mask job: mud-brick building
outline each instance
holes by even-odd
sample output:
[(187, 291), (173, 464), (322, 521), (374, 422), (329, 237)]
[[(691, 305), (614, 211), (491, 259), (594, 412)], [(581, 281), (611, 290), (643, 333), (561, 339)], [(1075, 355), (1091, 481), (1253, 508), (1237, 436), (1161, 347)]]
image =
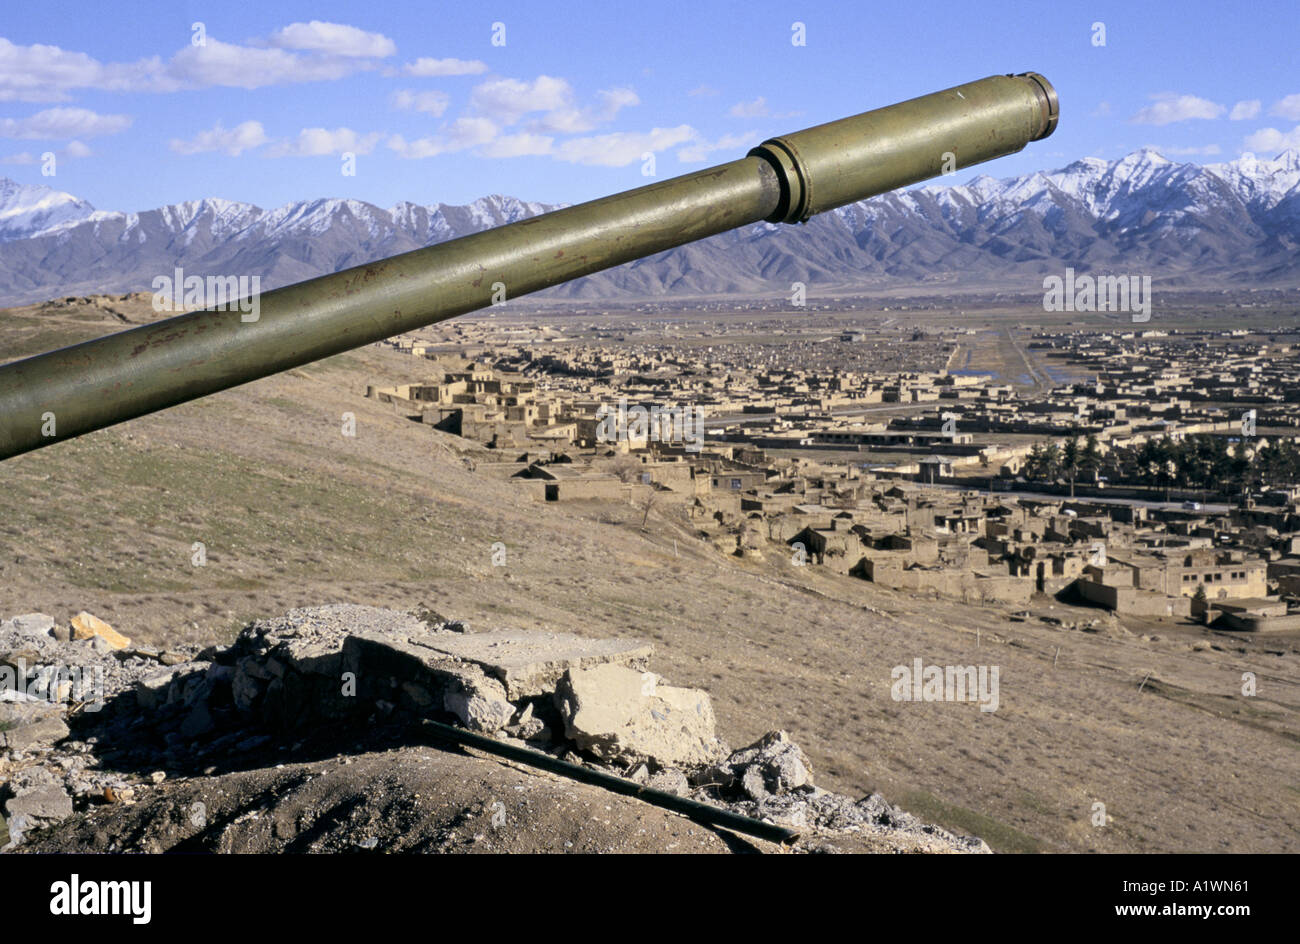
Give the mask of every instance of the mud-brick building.
[(1092, 564), (1085, 565), (1083, 574), (1073, 584), (1083, 599), (1123, 615), (1142, 616), (1154, 618), (1167, 618), (1189, 616), (1191, 609), (1191, 597), (1171, 597), (1160, 591), (1142, 587), (1140, 583), (1143, 574), (1155, 572), (1150, 560), (1123, 560), (1111, 557), (1104, 566)]
[(1034, 592), (1033, 581), (991, 568), (967, 567), (963, 568), (909, 563), (906, 554), (881, 554), (877, 553), (863, 559), (855, 572), (864, 578), (884, 587), (915, 593), (932, 593), (970, 603), (987, 604), (1028, 605)]
[(1218, 550), (1210, 548), (1167, 552), (1156, 556), (1156, 564), (1145, 569), (1143, 585), (1171, 596), (1195, 597), (1198, 587), (1204, 587), (1207, 600), (1261, 598), (1267, 596), (1267, 562), (1260, 558), (1248, 558), (1242, 550)]
[(1300, 613), (1292, 613), (1285, 602), (1277, 599), (1241, 599), (1229, 601), (1220, 601), (1210, 604), (1208, 620), (1215, 627), (1241, 632), (1257, 632), (1286, 631), (1300, 629)]
[(530, 494), (534, 500), (550, 502), (590, 500), (604, 500), (627, 501), (631, 487), (614, 475), (563, 466), (550, 465), (546, 466), (534, 465), (512, 478), (518, 487)]

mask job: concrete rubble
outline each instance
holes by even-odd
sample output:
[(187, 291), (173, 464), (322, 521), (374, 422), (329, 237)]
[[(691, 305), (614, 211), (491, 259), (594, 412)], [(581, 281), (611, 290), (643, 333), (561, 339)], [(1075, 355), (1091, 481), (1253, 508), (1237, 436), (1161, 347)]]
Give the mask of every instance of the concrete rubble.
[(3, 806), (12, 843), (20, 842), (27, 831), (57, 822), (73, 814), (74, 810), (72, 799), (58, 776), (44, 767), (30, 767), (18, 773), (6, 786), (6, 791), (9, 795)]
[(663, 767), (701, 764), (716, 760), (726, 754), (726, 747), (714, 733), (714, 716), (709, 696), (704, 691), (666, 686), (657, 675), (613, 664), (567, 670), (559, 681), (554, 698), (564, 723), (565, 735), (581, 749), (606, 762), (648, 759)]
[[(289, 749), (322, 732), (369, 730), (378, 725), (416, 732), (423, 718), (454, 724), (583, 765), (610, 769), (650, 788), (727, 807), (784, 824), (860, 830), (885, 828), (891, 822), (920, 827), (876, 797), (855, 802), (815, 788), (809, 759), (782, 731), (733, 753), (717, 735), (711, 700), (702, 690), (672, 686), (646, 668), (653, 651), (649, 644), (617, 639), (593, 640), (567, 633), (502, 630), (474, 634), (462, 623), (365, 606), (332, 605), (300, 609), (249, 624), (231, 646), (194, 653), (163, 653), (132, 648), (128, 639), (88, 613), (78, 614), (61, 638), (56, 620), (33, 613), (0, 623), (0, 804), (8, 824), (11, 848), (29, 834), (97, 803), (132, 803), (177, 775), (218, 769), (217, 762)], [(67, 666), (99, 671), (98, 701), (75, 700), (67, 689), (48, 685), (43, 698), (4, 685), (4, 664), (33, 668)]]
[(800, 748), (792, 742), (785, 731), (771, 732), (751, 746), (736, 752), (721, 763), (707, 769), (700, 776), (701, 782), (716, 786), (722, 794), (729, 793), (752, 801), (761, 802), (770, 796), (784, 794), (812, 784), (811, 764)]
[(649, 644), (614, 639), (594, 640), (567, 633), (543, 632), (497, 631), (489, 633), (433, 637), (426, 642), (429, 647), (452, 658), (477, 664), (503, 683), (511, 700), (553, 692), (559, 679), (567, 672), (611, 664), (628, 667), (644, 668), (654, 650)]
[(52, 744), (68, 736), (70, 732), (64, 720), (65, 709), (62, 705), (7, 691), (3, 694), (9, 696), (0, 701), (0, 749), (12, 749), (19, 750), (41, 744)]
[(88, 640), (94, 643), (97, 639), (102, 640), (104, 645), (113, 650), (121, 650), (130, 647), (130, 639), (119, 633), (109, 624), (90, 613), (84, 611), (71, 618), (72, 640)]
[(0, 623), (0, 632), (9, 631), (21, 636), (50, 637), (55, 626), (55, 619), (45, 614), (33, 613), (16, 616)]

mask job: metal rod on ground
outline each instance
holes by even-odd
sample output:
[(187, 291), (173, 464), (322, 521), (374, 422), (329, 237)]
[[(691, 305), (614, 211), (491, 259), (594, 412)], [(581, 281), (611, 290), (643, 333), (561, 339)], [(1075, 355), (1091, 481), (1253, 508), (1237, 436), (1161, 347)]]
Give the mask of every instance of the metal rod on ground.
[(438, 737), (610, 790), (680, 814), (695, 821), (784, 845), (794, 842), (800, 836), (796, 830), (764, 822), (711, 805), (639, 785), (621, 777), (573, 764), (540, 752), (507, 744), (489, 737), (425, 718), (424, 723)]

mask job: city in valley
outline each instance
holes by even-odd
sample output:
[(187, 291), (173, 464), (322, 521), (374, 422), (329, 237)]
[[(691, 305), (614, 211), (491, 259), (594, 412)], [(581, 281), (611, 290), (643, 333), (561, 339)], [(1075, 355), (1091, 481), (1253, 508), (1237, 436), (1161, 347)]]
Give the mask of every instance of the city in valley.
[(376, 377), (365, 393), (414, 421), (484, 444), (499, 460), (479, 473), (507, 478), (523, 497), (538, 502), (609, 501), (675, 513), (721, 551), (763, 556), (788, 547), (791, 561), (886, 587), (982, 604), (1028, 607), (1048, 598), (1091, 607), (1124, 620), (1188, 622), (1241, 633), (1300, 630), (1300, 330), (1283, 315), (1297, 297), (1284, 292), (1240, 302), (1192, 294), (1158, 322), (1134, 324), (1121, 315), (1051, 319), (997, 299), (832, 300), (797, 309), (775, 303), (705, 305), (686, 311), (663, 305), (494, 312), (385, 342), (416, 359), (405, 377)]

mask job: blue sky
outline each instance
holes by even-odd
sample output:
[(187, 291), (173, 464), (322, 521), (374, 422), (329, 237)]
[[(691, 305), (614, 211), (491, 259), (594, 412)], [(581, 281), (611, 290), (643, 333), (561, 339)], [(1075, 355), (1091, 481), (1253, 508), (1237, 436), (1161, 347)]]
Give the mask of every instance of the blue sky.
[[(999, 177), (1059, 166), (1086, 155), (1112, 159), (1146, 145), (1174, 159), (1213, 162), (1300, 145), (1300, 2), (1236, 4), (1213, 2), (970, 2), (964, 3), (692, 2), (440, 3), (242, 2), (8, 3), (0, 19), (0, 176), (69, 191), (104, 209), (138, 210), (208, 195), (271, 206), (314, 197), (352, 197), (387, 207), (400, 200), (459, 203), (493, 192), (546, 202), (576, 202), (644, 184), (642, 154), (653, 150), (660, 178), (740, 157), (759, 140), (996, 73), (1039, 70), (1055, 84), (1062, 102), (1062, 120), (1054, 137), (979, 169)], [(55, 177), (41, 176), (41, 156), (56, 154)], [(344, 175), (343, 152), (355, 154), (355, 175)], [(806, 44), (793, 44), (795, 22), (804, 24)]]

